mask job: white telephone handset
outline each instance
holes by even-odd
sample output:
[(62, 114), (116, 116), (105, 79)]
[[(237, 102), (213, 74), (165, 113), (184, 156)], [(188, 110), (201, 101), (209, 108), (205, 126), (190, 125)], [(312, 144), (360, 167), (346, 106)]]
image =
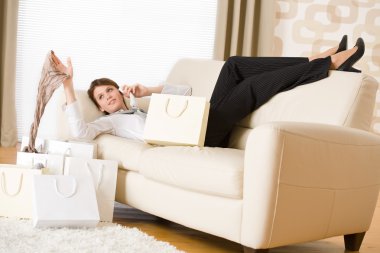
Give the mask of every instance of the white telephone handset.
[(130, 105), (132, 109), (138, 109), (138, 107), (137, 102), (135, 97), (131, 92), (130, 94)]

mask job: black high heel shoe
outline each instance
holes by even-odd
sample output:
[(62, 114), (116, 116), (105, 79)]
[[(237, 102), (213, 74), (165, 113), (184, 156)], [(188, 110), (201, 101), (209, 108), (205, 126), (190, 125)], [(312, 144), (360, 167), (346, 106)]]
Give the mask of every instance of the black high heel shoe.
[(365, 44), (363, 39), (362, 38), (358, 38), (355, 45), (358, 48), (356, 52), (352, 55), (343, 63), (336, 69), (339, 71), (345, 71), (352, 72), (352, 66), (364, 55), (365, 49)]
[[(339, 52), (347, 50), (347, 35), (344, 35), (341, 40), (340, 42), (337, 50), (336, 53), (340, 53)], [(361, 73), (361, 70), (359, 70), (353, 67), (352, 67), (347, 71), (350, 72)]]
[(342, 51), (347, 50), (347, 35), (344, 35), (341, 40), (340, 42), (337, 50), (336, 53), (338, 53)]

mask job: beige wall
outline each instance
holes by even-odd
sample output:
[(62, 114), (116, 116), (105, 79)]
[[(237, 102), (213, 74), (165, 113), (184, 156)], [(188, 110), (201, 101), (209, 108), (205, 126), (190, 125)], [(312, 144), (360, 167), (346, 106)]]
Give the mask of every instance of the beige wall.
[[(272, 52), (272, 55), (281, 56), (308, 56), (313, 53), (318, 52), (336, 45), (343, 35), (347, 33), (349, 40), (349, 48), (354, 45), (357, 37), (363, 37), (366, 43), (366, 52), (361, 61), (355, 67), (360, 69), (376, 78), (380, 83), (380, 0), (275, 0), (275, 27)], [(374, 131), (380, 134), (380, 92), (378, 92), (378, 101), (373, 124)]]

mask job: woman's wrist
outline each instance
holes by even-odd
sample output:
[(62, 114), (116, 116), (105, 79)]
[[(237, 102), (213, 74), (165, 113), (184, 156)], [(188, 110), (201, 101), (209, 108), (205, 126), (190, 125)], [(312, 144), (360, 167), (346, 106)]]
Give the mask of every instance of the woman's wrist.
[(163, 85), (159, 85), (159, 86), (150, 87), (146, 88), (148, 89), (148, 96), (150, 96), (154, 93), (161, 93), (162, 89), (163, 89)]
[(64, 78), (63, 82), (62, 82), (65, 88), (67, 87), (71, 87), (69, 86), (73, 87), (73, 81), (72, 77), (69, 77), (65, 79)]
[(76, 101), (75, 93), (73, 83), (72, 78), (68, 78), (63, 81), (64, 88), (66, 99), (66, 103), (69, 104), (70, 104)]

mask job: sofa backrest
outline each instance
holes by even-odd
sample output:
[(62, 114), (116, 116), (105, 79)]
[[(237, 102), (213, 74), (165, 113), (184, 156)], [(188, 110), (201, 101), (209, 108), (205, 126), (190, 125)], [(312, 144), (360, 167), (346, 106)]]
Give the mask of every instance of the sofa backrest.
[[(329, 77), (314, 83), (298, 87), (292, 90), (278, 94), (257, 110), (238, 123), (233, 132), (230, 142), (230, 147), (244, 149), (247, 137), (252, 129), (261, 124), (277, 121), (310, 122), (342, 126), (356, 128), (368, 131), (370, 127), (374, 108), (378, 83), (375, 79), (365, 74), (334, 71), (330, 71)], [(165, 82), (173, 84), (186, 84), (191, 86), (193, 96), (202, 96), (210, 98), (219, 74), (224, 62), (220, 61), (193, 59), (181, 59), (172, 68)], [(40, 123), (39, 137), (57, 139), (69, 139), (70, 135), (65, 115), (61, 108), (65, 101), (63, 89), (61, 87), (49, 102)], [(87, 95), (86, 91), (76, 91), (81, 110), (87, 122), (94, 120), (102, 114), (90, 100)], [(147, 109), (149, 100), (143, 98), (138, 101), (143, 108)]]
[[(243, 149), (250, 130), (261, 124), (277, 121), (285, 121), (319, 123), (356, 128), (368, 131), (370, 129), (376, 97), (376, 93), (378, 84), (375, 79), (366, 74), (336, 71), (330, 71), (328, 78), (319, 81), (312, 84), (300, 86), (292, 90), (278, 94), (257, 110), (238, 123), (230, 142), (231, 147)], [(211, 97), (212, 91), (224, 62), (220, 61), (191, 59), (180, 59), (173, 67), (167, 78), (168, 83), (178, 83), (191, 85), (194, 96), (200, 96)]]

